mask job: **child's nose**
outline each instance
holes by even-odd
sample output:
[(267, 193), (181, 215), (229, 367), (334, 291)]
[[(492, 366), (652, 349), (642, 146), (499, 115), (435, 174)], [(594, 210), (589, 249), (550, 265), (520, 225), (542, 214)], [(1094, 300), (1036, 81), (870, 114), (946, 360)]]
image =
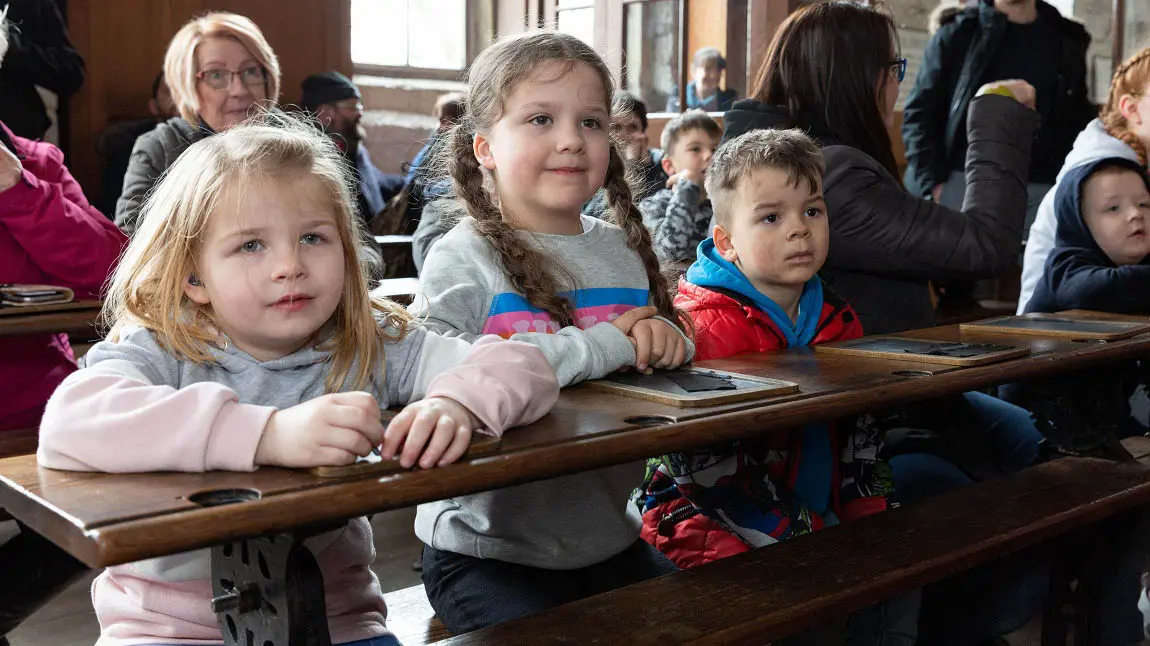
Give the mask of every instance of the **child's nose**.
[(304, 266), (300, 259), (298, 252), (294, 249), (290, 252), (286, 252), (278, 255), (275, 262), (274, 278), (277, 280), (294, 279), (300, 277), (306, 273)]
[(581, 126), (577, 124), (573, 127), (566, 127), (559, 130), (558, 147), (561, 152), (578, 152), (582, 150), (585, 142)]

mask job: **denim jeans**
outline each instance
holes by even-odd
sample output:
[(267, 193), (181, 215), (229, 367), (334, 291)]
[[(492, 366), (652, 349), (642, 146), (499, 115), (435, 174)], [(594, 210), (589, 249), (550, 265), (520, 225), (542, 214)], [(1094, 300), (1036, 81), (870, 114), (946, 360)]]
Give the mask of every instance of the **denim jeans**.
[(600, 563), (576, 570), (548, 570), (491, 559), (482, 559), (424, 546), (422, 575), (429, 601), (437, 616), (453, 634), (460, 634), (526, 616), (573, 601), (674, 572), (677, 568), (670, 560), (640, 538), (623, 552)]

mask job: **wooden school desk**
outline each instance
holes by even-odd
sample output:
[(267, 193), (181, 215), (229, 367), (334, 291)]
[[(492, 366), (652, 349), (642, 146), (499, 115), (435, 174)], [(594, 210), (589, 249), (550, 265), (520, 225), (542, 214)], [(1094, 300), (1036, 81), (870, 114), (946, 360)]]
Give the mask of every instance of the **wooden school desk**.
[(100, 313), (101, 302), (96, 300), (78, 300), (58, 305), (45, 305), (30, 307), (0, 307), (0, 336), (7, 336), (42, 333), (79, 333), (95, 338), (94, 327)]
[[(1031, 356), (973, 368), (817, 353), (807, 348), (706, 362), (700, 365), (800, 383), (800, 393), (710, 408), (681, 409), (577, 386), (564, 391), (552, 412), (534, 425), (509, 430), (497, 451), (447, 467), (329, 480), (301, 471), (267, 468), (252, 473), (150, 474), (123, 475), (53, 471), (37, 467), (34, 455), (0, 459), (0, 506), (87, 564), (100, 567), (211, 546), (232, 545), (254, 536), (273, 535), (269, 549), (281, 549), (302, 529), (319, 530), (355, 516), (628, 462), (652, 456), (910, 402), (950, 395), (1013, 381), (1062, 375), (1150, 355), (1150, 334), (1099, 344), (1044, 337), (962, 333), (956, 325), (907, 333), (920, 338), (993, 343), (1031, 348)], [(193, 501), (209, 494), (256, 498), (232, 504), (205, 507)], [(239, 602), (223, 600), (216, 610), (225, 610)], [(317, 585), (290, 586), (293, 591), (312, 589)], [(273, 579), (285, 573), (273, 566)]]

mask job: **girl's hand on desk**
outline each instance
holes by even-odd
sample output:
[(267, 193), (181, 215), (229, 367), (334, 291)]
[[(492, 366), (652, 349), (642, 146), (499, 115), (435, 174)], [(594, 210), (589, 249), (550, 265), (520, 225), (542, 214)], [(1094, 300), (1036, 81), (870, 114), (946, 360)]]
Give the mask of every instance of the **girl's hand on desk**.
[(384, 435), (381, 457), (391, 459), (399, 453), (400, 465), (409, 469), (418, 462), (420, 467), (425, 469), (449, 464), (459, 459), (468, 448), (474, 430), (481, 421), (465, 407), (452, 399), (441, 397), (432, 397), (410, 404), (390, 422)]
[(635, 324), (631, 329), (629, 335), (636, 350), (636, 369), (649, 374), (652, 368), (667, 369), (678, 368), (686, 359), (686, 343), (683, 337), (675, 327), (660, 319), (645, 319)]
[(255, 464), (294, 467), (332, 466), (352, 463), (360, 456), (366, 456), (382, 441), (384, 432), (380, 419), (380, 406), (373, 396), (364, 392), (349, 392), (325, 395), (286, 409), (274, 412), (269, 419), (256, 452)]

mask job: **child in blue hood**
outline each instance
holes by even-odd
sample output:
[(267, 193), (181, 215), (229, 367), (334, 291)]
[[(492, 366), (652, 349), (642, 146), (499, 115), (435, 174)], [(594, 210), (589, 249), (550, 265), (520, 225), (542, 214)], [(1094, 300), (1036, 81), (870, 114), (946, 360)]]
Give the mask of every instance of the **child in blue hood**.
[(1150, 250), (1150, 181), (1141, 165), (1128, 159), (1114, 157), (1092, 162), (1069, 171), (1059, 186), (1055, 196), (1056, 234), (1054, 250), (1048, 258), (1042, 278), (1025, 312), (1054, 312), (1072, 309), (1086, 309), (1117, 313), (1150, 314), (1150, 264), (1146, 261)]

